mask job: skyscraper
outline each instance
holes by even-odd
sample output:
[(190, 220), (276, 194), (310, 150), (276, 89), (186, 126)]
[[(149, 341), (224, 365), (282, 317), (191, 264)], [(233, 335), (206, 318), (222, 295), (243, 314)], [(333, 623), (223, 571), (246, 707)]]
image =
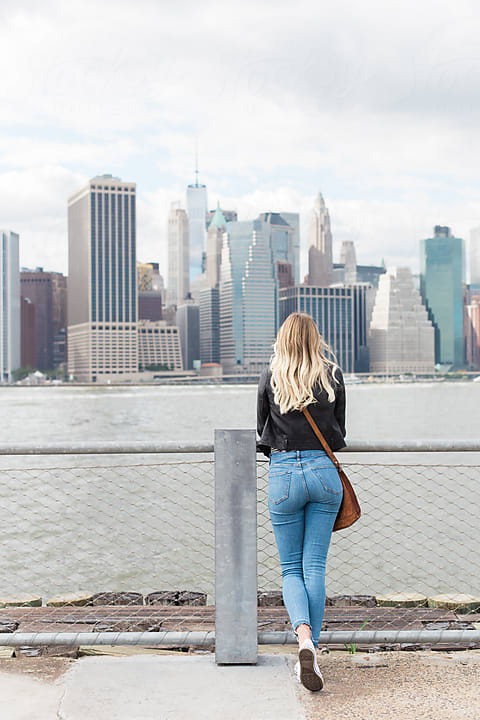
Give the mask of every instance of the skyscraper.
[[(42, 267), (37, 267), (34, 271), (23, 268), (20, 274), (20, 285), (22, 297), (30, 300), (35, 308), (34, 333), (35, 359), (32, 366), (42, 371), (52, 369), (65, 360), (64, 354), (59, 355), (54, 352), (56, 336), (59, 344), (58, 334), (63, 330), (63, 341), (66, 328), (66, 278), (62, 273), (44, 271)], [(29, 343), (33, 342), (24, 335), (24, 340)], [(25, 347), (25, 352), (30, 356), (30, 350)]]
[(288, 263), (291, 267), (291, 272), (294, 279), (299, 278), (299, 215), (296, 213), (276, 213), (268, 212), (260, 214), (258, 219), (268, 225), (270, 230), (270, 243), (272, 251), (274, 263)]
[(80, 381), (97, 382), (116, 376), (119, 380), (138, 372), (136, 256), (136, 186), (109, 175), (102, 175), (94, 178), (83, 188), (69, 198), (68, 210), (69, 266), (68, 291), (68, 372)]
[(292, 253), (293, 259), (291, 263), (292, 267), (293, 279), (294, 284), (300, 284), (300, 217), (299, 213), (283, 212), (280, 213), (283, 218), (293, 230), (292, 247)]
[(340, 262), (344, 267), (344, 283), (347, 284), (355, 283), (357, 280), (357, 267), (355, 247), (353, 241), (343, 241), (342, 245)]
[(150, 263), (153, 269), (152, 280), (152, 289), (155, 291), (160, 293), (162, 297), (162, 305), (165, 305), (166, 301), (166, 292), (164, 280), (163, 276), (159, 273), (159, 263), (155, 262)]
[(470, 237), (470, 277), (471, 297), (480, 295), (480, 226), (471, 230)]
[(270, 226), (259, 220), (229, 223), (224, 238), (222, 250), (220, 289), (220, 347), (221, 361), (224, 371), (242, 370), (246, 372), (258, 372), (268, 363), (277, 327), (278, 284), (275, 275), (272, 250), (270, 244)]
[(218, 203), (217, 208), (210, 221), (207, 234), (205, 286), (199, 293), (200, 352), (201, 363), (220, 363), (220, 326), (219, 303), (219, 289), (222, 247), (224, 235), (227, 227), (227, 221)]
[(180, 338), (183, 366), (186, 371), (194, 368), (194, 361), (200, 361), (200, 330), (199, 305), (190, 301), (177, 307), (176, 319)]
[(51, 273), (43, 271), (43, 268), (39, 267), (34, 270), (22, 269), (20, 276), (21, 296), (27, 298), (35, 305), (35, 360), (33, 367), (42, 371), (53, 369), (53, 286)]
[(202, 253), (205, 249), (205, 229), (208, 205), (207, 204), (207, 190), (206, 185), (198, 183), (198, 167), (195, 171), (195, 183), (187, 185), (187, 209), (190, 240), (190, 279), (193, 280), (196, 276), (202, 272)]
[(200, 345), (200, 359), (202, 364), (220, 363), (220, 324), (219, 301), (219, 288), (217, 284), (217, 287), (208, 287), (200, 290), (199, 305)]
[(153, 268), (151, 264), (137, 262), (137, 287), (139, 292), (144, 291), (151, 291), (153, 288)]
[(143, 319), (153, 321), (158, 321), (162, 320), (162, 294), (161, 290), (153, 290), (154, 269), (153, 264), (141, 263), (137, 263), (138, 311), (138, 320)]
[(386, 274), (380, 277), (369, 331), (370, 371), (384, 373), (414, 373), (433, 372), (435, 360), (434, 351), (434, 329), (419, 293), (414, 284), (412, 274), (409, 268), (389, 268)]
[(294, 285), (294, 281), (292, 271), (292, 267), (290, 263), (277, 260), (275, 263), (275, 270), (279, 288), (290, 287)]
[(480, 370), (480, 295), (471, 298), (471, 302), (466, 307), (466, 357), (467, 367), (471, 370)]
[(332, 236), (330, 224), (330, 216), (323, 197), (320, 192), (315, 200), (311, 216), (309, 232), (309, 253), (308, 258), (309, 274), (308, 285), (327, 287), (332, 283), (333, 277)]
[(220, 280), (221, 255), (223, 242), (223, 236), (226, 231), (227, 226), (227, 222), (218, 202), (216, 213), (212, 218), (208, 229), (207, 236), (206, 267), (206, 283), (207, 287), (213, 288), (217, 287)]
[(4, 383), (13, 381), (12, 372), (20, 367), (21, 355), (21, 319), (20, 296), (19, 253), (19, 234), (10, 231), (0, 230), (0, 374), (0, 382)]
[(189, 286), (190, 278), (189, 271), (190, 257), (189, 234), (189, 222), (186, 211), (177, 203), (172, 203), (168, 219), (168, 276), (167, 299), (168, 305), (178, 305), (182, 303), (189, 293)]
[(342, 286), (320, 287), (301, 284), (296, 286), (280, 289), (279, 294), (280, 324), (293, 312), (306, 313), (313, 318), (324, 338), (335, 354), (344, 372), (365, 371), (366, 357), (366, 303), (369, 286), (366, 284), (350, 286)]
[(21, 296), (21, 367), (24, 368), (28, 367), (35, 368), (36, 364), (35, 324), (35, 304), (27, 297)]
[(435, 359), (437, 363), (452, 365), (459, 367), (463, 366), (463, 297), (464, 259), (463, 240), (453, 236), (449, 227), (443, 226), (434, 226), (434, 237), (420, 241), (420, 286), (421, 294), (435, 329)]
[(51, 272), (52, 294), (52, 321), (53, 343), (53, 367), (56, 368), (61, 365), (66, 367), (67, 353), (67, 346), (66, 341), (68, 320), (67, 319), (67, 277), (58, 272)]

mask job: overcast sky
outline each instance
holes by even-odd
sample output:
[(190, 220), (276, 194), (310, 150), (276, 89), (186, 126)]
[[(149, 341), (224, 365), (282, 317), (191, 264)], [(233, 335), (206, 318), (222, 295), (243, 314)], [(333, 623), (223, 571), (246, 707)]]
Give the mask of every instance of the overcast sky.
[(433, 224), (450, 224), (454, 233), (468, 241), (470, 228), (480, 225), (480, 50), (480, 6), (473, 0), (382, 0), (321, 2), (317, 0), (167, 1), (0, 0), (0, 47), (2, 66), (0, 85), (0, 227), (21, 233), (21, 265), (67, 272), (67, 197), (93, 176), (106, 172), (137, 183), (138, 260), (159, 261), (166, 276), (166, 230), (169, 202), (185, 198), (185, 185), (194, 180), (195, 140), (198, 136), (200, 180), (208, 186), (209, 206), (238, 210), (239, 219), (249, 219), (264, 211), (300, 211), (303, 254), (306, 258), (309, 211), (316, 193), (322, 191), (330, 211), (334, 244), (334, 259), (338, 261), (342, 240), (354, 239), (359, 263), (407, 265), (418, 271), (418, 240), (431, 235)]

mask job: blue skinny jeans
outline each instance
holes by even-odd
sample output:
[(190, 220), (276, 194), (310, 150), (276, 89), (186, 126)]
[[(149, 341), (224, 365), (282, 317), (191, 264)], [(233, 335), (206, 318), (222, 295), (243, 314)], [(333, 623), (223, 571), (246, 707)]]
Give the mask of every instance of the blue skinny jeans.
[(343, 495), (342, 484), (335, 466), (323, 450), (295, 450), (284, 452), (272, 452), (269, 463), (268, 506), (273, 527), (282, 570), (283, 598), (294, 632), (299, 624), (305, 623), (310, 626), (313, 644), (317, 648), (325, 607), (325, 579), (326, 561), (334, 523)]

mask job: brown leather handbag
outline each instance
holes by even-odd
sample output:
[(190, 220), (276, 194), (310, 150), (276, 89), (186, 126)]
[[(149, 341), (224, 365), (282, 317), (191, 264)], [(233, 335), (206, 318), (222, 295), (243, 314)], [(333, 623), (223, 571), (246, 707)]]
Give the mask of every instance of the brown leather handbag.
[(360, 518), (361, 514), (361, 510), (358, 500), (351, 484), (337, 459), (333, 453), (307, 408), (303, 408), (303, 412), (316, 435), (319, 439), (327, 454), (334, 464), (337, 470), (343, 486), (343, 499), (337, 515), (333, 529), (334, 531), (346, 528), (350, 526)]

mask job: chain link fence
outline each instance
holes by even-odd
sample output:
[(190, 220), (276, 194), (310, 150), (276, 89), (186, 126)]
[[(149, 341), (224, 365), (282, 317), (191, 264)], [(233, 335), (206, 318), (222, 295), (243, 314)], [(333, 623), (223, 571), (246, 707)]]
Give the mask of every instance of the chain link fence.
[[(82, 633), (105, 633), (105, 641), (115, 642), (114, 633), (130, 634), (131, 642), (148, 643), (212, 645), (215, 622), (215, 469), (212, 448), (188, 454), (73, 454), (68, 455), (4, 455), (0, 472), (0, 634), (14, 633), (35, 641), (35, 634), (42, 633), (43, 642), (81, 642)], [(353, 528), (333, 534), (327, 567), (327, 601), (324, 628), (342, 641), (345, 631), (415, 631), (434, 630), (480, 630), (480, 579), (478, 558), (480, 470), (477, 457), (464, 452), (462, 463), (439, 462), (437, 454), (427, 463), (369, 461), (370, 456), (342, 463), (357, 491), (364, 514)], [(258, 632), (273, 632), (272, 641), (284, 641), (277, 633), (292, 630), (281, 596), (281, 571), (267, 504), (268, 461), (257, 458)]]
[[(469, 453), (465, 453), (464, 462), (452, 464), (435, 454), (429, 463), (412, 461), (405, 453), (405, 462), (373, 461), (349, 462), (342, 459), (342, 465), (357, 492), (362, 509), (362, 518), (351, 528), (333, 533), (327, 564), (327, 598), (322, 631), (339, 631), (415, 631), (411, 637), (422, 643), (421, 630), (480, 630), (480, 581), (478, 547), (480, 532), (480, 516), (477, 510), (480, 499), (480, 468), (475, 458), (468, 462)], [(265, 602), (281, 604), (281, 570), (270, 521), (260, 508), (266, 506), (268, 489), (268, 462), (259, 461), (259, 587), (270, 590), (265, 593)]]
[(214, 629), (214, 463), (211, 453), (176, 460), (162, 453), (155, 457), (110, 455), (61, 457), (55, 456), (15, 458), (17, 466), (0, 469), (0, 509), (2, 542), (0, 552), (0, 619), (4, 631), (12, 628), (20, 632), (153, 632)]

